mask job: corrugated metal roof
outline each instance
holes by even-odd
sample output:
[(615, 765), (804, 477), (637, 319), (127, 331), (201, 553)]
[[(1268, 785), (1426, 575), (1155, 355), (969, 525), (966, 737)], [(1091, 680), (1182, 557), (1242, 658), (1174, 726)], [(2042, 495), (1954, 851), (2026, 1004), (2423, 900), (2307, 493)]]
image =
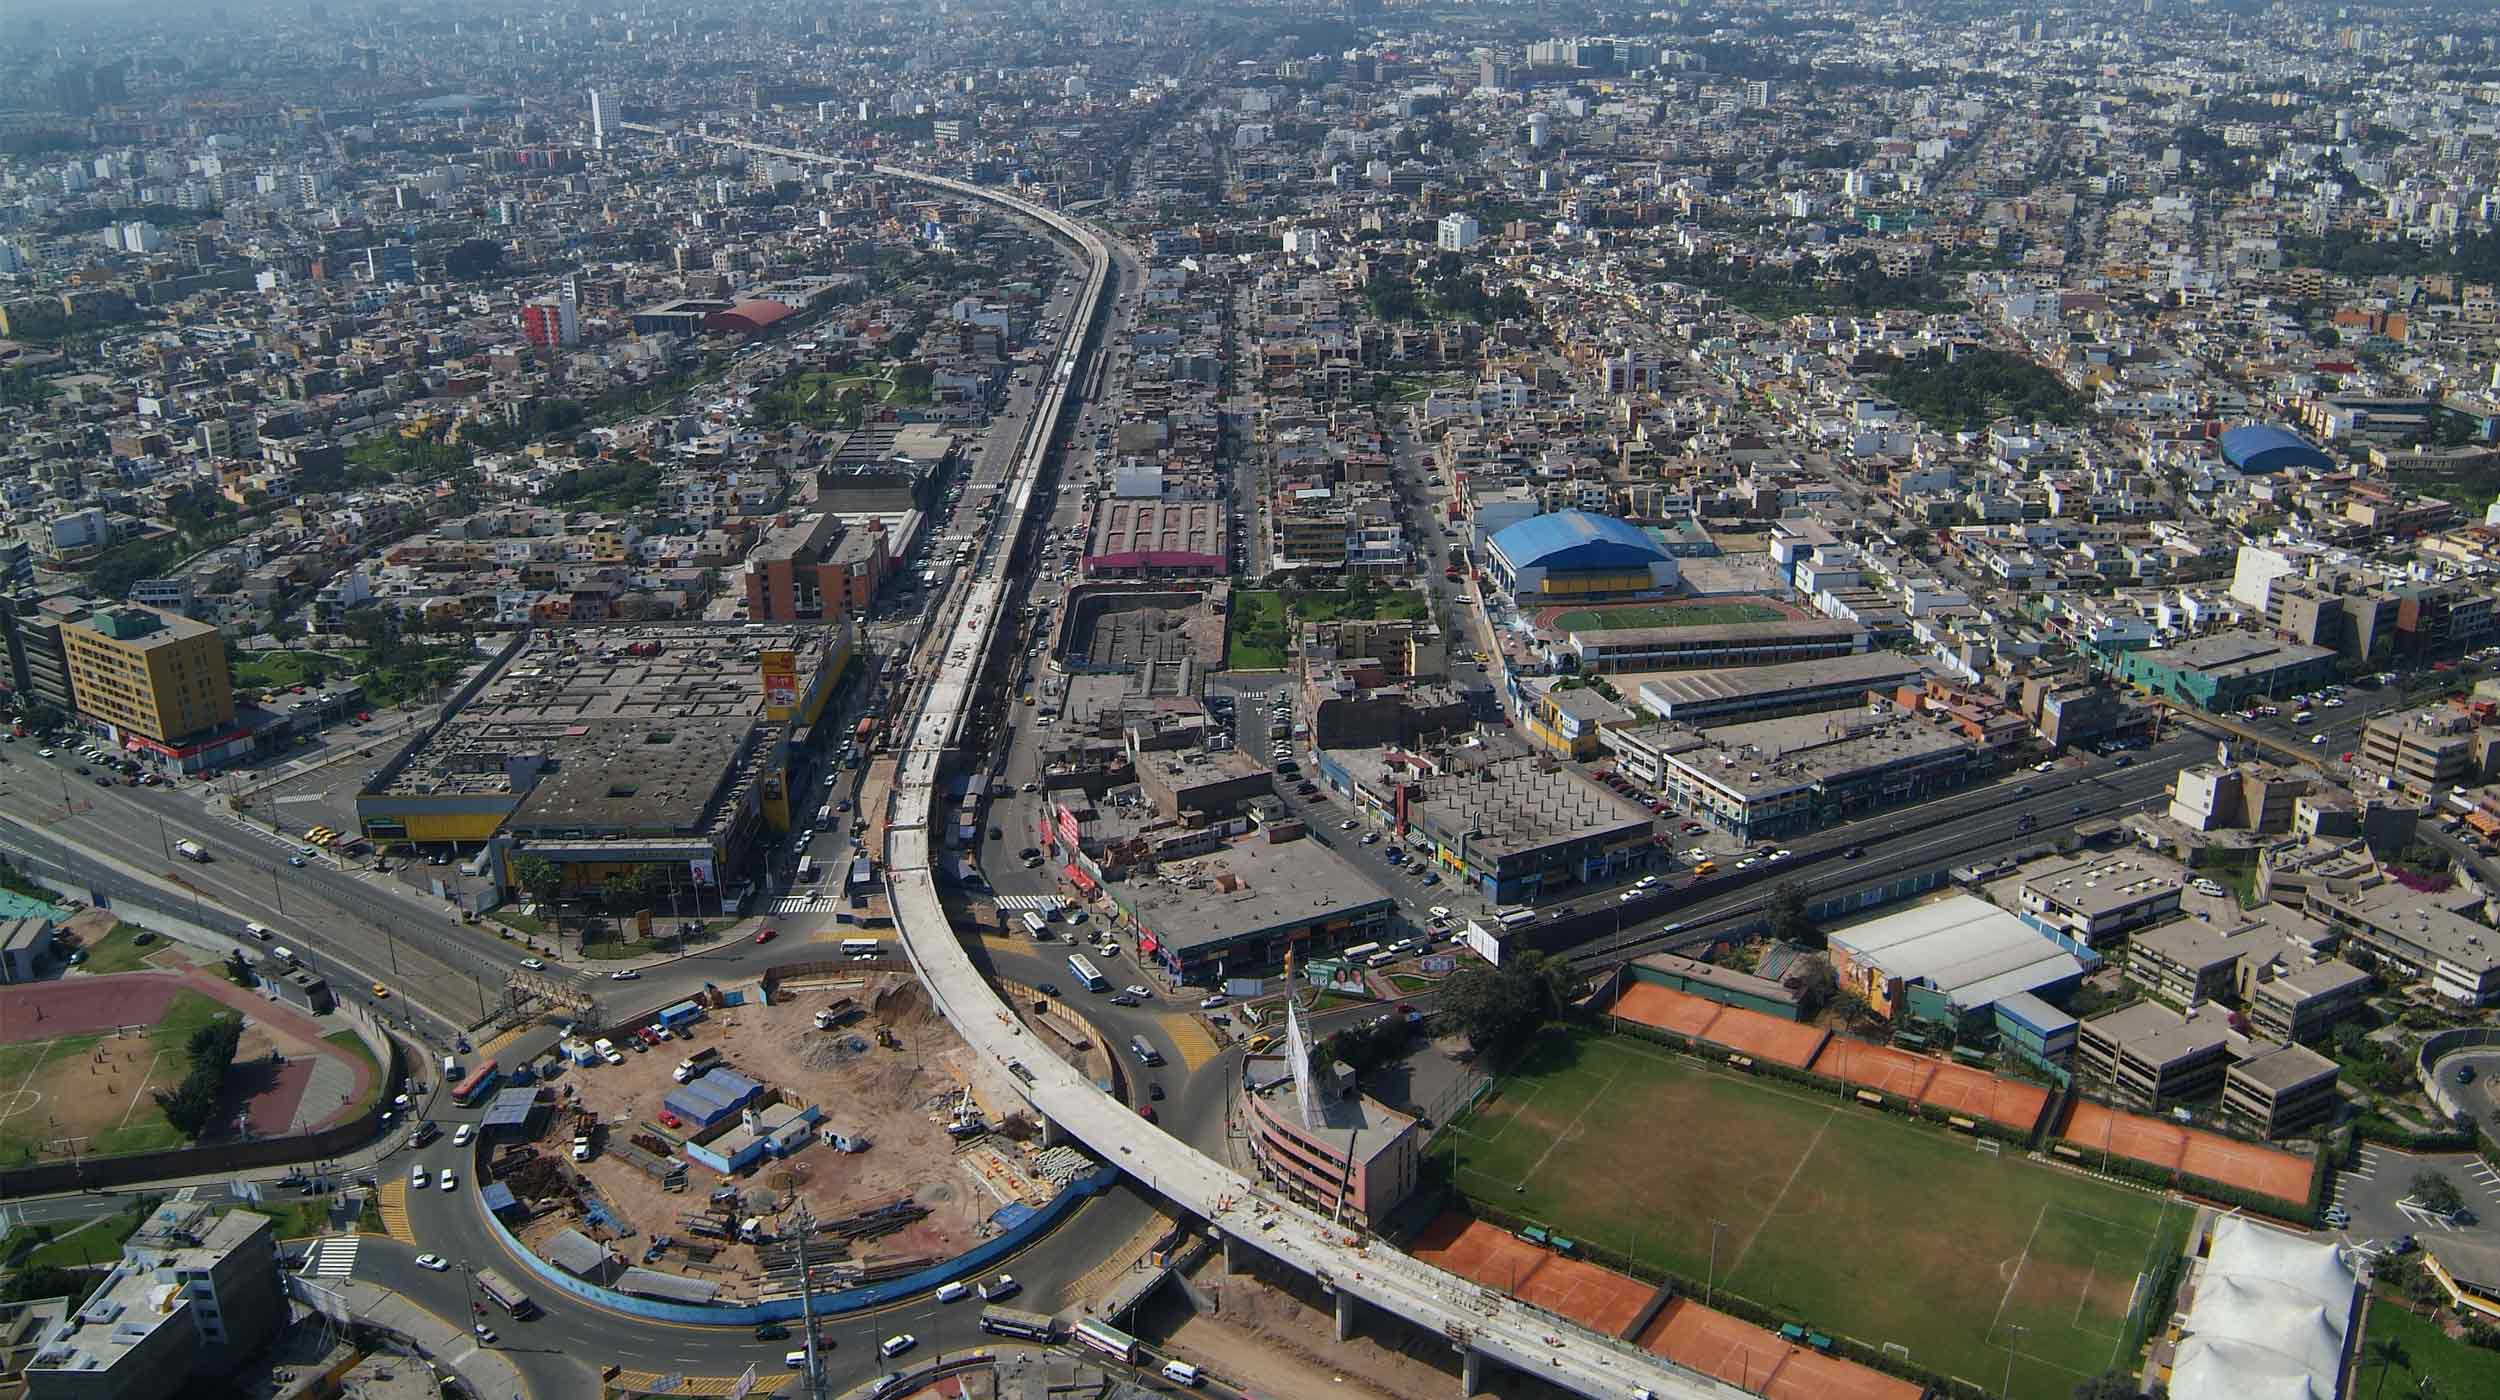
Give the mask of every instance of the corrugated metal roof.
[(1888, 974), (1934, 986), (1957, 1005), (1976, 1008), (2083, 972), (2081, 962), (2010, 913), (1973, 896), (1959, 895), (1830, 934), (1831, 942), (1851, 951), (1858, 960), (1881, 966)]
[(1663, 548), (1639, 529), (1620, 519), (1577, 511), (1564, 511), (1530, 517), (1498, 531), (1492, 538), (1492, 546), (1515, 566), (1526, 567), (1565, 553), (1584, 550), (1587, 554), (1574, 556), (1575, 562), (1646, 562), (1667, 557)]

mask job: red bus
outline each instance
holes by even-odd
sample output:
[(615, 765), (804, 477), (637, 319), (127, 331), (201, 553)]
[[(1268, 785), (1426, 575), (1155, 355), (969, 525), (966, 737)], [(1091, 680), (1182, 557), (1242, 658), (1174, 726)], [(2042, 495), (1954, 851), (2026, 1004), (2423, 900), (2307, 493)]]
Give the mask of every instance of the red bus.
[(880, 721), (874, 716), (864, 716), (859, 720), (854, 737), (857, 747), (862, 754), (874, 752), (874, 745)]
[(496, 1061), (487, 1059), (453, 1089), (454, 1102), (462, 1106), (470, 1106), (493, 1089), (500, 1077), (499, 1067)]

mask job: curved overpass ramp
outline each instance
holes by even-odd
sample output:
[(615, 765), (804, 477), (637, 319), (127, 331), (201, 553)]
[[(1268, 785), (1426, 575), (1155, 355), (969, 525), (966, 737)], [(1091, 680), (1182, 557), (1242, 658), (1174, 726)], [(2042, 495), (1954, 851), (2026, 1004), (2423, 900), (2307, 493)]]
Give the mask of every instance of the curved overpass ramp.
[[(1049, 390), (1032, 419), (1001, 496), (1000, 515), (957, 611), (935, 623), (946, 630), (944, 656), (903, 736), (887, 830), (889, 887), (900, 940), (941, 1012), (959, 1035), (1008, 1071), (1037, 1113), (1160, 1195), (1213, 1223), (1232, 1249), (1247, 1246), (1320, 1281), (1337, 1295), (1342, 1327), (1356, 1299), (1442, 1334), (1463, 1352), (1468, 1390), (1478, 1391), (1478, 1360), (1492, 1358), (1584, 1395), (1626, 1400), (1643, 1390), (1662, 1400), (1730, 1400), (1748, 1393), (1513, 1300), (1339, 1227), (1146, 1122), (1024, 1033), (1021, 1024), (966, 954), (939, 899), (932, 841), (942, 780), (978, 691), (978, 676), (1017, 579), (1008, 576), (1013, 543), (1044, 483), (1060, 412), (1084, 379), (1077, 371), (1100, 316), (1112, 257), (1102, 236), (1052, 210), (992, 189), (925, 172), (880, 164), (874, 172), (984, 201), (1044, 226), (1086, 256), (1085, 290), (1057, 348)], [(833, 164), (833, 158), (794, 149), (730, 143), (791, 158)]]

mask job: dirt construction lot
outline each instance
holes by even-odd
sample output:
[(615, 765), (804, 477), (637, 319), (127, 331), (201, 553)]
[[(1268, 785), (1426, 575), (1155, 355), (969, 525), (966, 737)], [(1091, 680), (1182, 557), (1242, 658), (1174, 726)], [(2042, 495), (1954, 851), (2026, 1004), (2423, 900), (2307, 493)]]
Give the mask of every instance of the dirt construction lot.
[[(956, 1161), (956, 1143), (943, 1130), (960, 1091), (952, 1057), (965, 1052), (907, 974), (876, 972), (828, 981), (783, 1004), (715, 1008), (691, 1027), (692, 1034), (628, 1056), (621, 1065), (568, 1069), (560, 1093), (595, 1113), (602, 1127), (598, 1153), (578, 1169), (620, 1221), (619, 1230), (591, 1229), (569, 1209), (544, 1215), (523, 1233), (534, 1246), (568, 1225), (610, 1243), (637, 1232), (643, 1240), (615, 1248), (637, 1260), (651, 1235), (690, 1241), (682, 1220), (725, 1184), (743, 1192), (742, 1211), (772, 1219), (803, 1203), (820, 1222), (850, 1215), (858, 1204), (902, 1193), (928, 1209), (925, 1216), (894, 1233), (852, 1243), (851, 1258), (880, 1260), (957, 1254), (985, 1235), (987, 1217), (1005, 1203)], [(718, 1049), (723, 1066), (781, 1095), (782, 1102), (819, 1107), (822, 1125), (869, 1138), (866, 1151), (842, 1153), (814, 1138), (787, 1158), (767, 1157), (747, 1171), (726, 1179), (676, 1146), (681, 1138), (703, 1134), (692, 1121), (673, 1128), (660, 1119), (679, 1061), (700, 1048)], [(711, 1277), (731, 1293), (747, 1292), (763, 1278), (757, 1250), (733, 1245), (698, 1269), (674, 1252), (652, 1266)], [(674, 1193), (609, 1148), (638, 1136), (659, 1137), (687, 1167), (686, 1188)], [(813, 1013), (847, 997), (861, 1010), (838, 1030), (814, 1029)], [(553, 1157), (569, 1157), (570, 1127), (560, 1114), (541, 1145)], [(894, 1043), (880, 1045), (881, 1027)]]

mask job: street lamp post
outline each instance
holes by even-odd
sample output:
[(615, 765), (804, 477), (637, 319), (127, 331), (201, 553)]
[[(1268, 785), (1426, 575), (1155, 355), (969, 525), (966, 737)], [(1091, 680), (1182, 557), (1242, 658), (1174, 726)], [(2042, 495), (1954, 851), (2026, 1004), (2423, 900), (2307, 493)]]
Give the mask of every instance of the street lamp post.
[(2013, 1337), (2013, 1342), (2008, 1351), (2004, 1382), (1999, 1394), (2010, 1394), (2011, 1376), (2015, 1360), (2018, 1357), (2021, 1339), (2027, 1328), (2020, 1324), (2009, 1324)]

